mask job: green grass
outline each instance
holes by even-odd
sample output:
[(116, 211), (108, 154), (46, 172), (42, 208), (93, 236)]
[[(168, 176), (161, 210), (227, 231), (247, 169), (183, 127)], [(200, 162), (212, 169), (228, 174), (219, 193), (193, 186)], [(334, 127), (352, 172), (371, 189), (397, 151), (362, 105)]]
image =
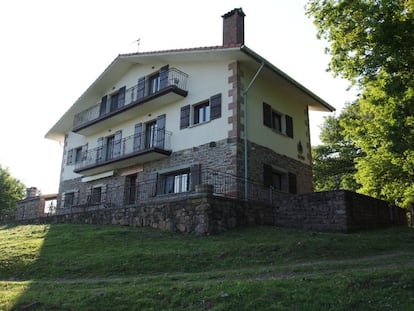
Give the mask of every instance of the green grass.
[(397, 228), (350, 234), (314, 233), (270, 227), (258, 227), (236, 230), (217, 236), (199, 237), (175, 234), (151, 229), (113, 226), (73, 225), (0, 226), (0, 310), (414, 310), (414, 229)]

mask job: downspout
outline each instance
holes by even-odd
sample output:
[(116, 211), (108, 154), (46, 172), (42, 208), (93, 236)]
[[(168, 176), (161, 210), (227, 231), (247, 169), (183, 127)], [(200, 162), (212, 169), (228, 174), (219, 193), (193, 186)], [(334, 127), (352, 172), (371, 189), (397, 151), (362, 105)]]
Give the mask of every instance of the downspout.
[(259, 68), (255, 74), (245, 90), (244, 90), (242, 94), (244, 110), (243, 114), (244, 120), (244, 191), (245, 193), (244, 198), (246, 202), (248, 199), (248, 156), (247, 135), (247, 98), (248, 92), (251, 87), (257, 78), (264, 66), (264, 62), (262, 62)]

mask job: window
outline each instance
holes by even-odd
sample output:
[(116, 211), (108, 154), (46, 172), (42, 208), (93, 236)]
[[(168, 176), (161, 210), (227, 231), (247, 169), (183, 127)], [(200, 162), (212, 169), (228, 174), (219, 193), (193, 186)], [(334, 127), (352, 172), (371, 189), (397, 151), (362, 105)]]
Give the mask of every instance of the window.
[(156, 74), (149, 77), (150, 87), (150, 94), (153, 94), (159, 91), (160, 85), (160, 77), (159, 73)]
[(64, 193), (64, 205), (65, 209), (66, 207), (70, 207), (74, 205), (75, 192), (74, 194), (74, 192), (70, 192), (68, 193)]
[(118, 92), (113, 94), (112, 94), (110, 98), (110, 111), (115, 111), (117, 109), (118, 105), (119, 92), (118, 94)]
[(271, 127), (277, 131), (280, 132), (282, 132), (282, 115), (274, 111), (272, 111), (272, 120)]
[(115, 134), (110, 136), (104, 137), (100, 137), (97, 139), (96, 158), (97, 162), (106, 161), (110, 160), (117, 157), (121, 155), (122, 137), (122, 132), (123, 131), (119, 130), (115, 132)]
[(193, 120), (193, 124), (197, 124), (210, 121), (210, 105), (209, 101), (207, 101), (205, 102), (194, 106), (194, 113)]
[(188, 105), (181, 107), (180, 120), (180, 129), (188, 128), (192, 125), (200, 124), (212, 120), (217, 119), (221, 117), (221, 94), (217, 94), (210, 97), (210, 99), (194, 105)]
[(79, 147), (75, 149), (75, 163), (78, 163), (82, 161), (82, 147)]
[(160, 68), (160, 71), (153, 75), (149, 77), (149, 94), (153, 94), (167, 87), (168, 85), (168, 78), (169, 66), (167, 65)]
[(150, 122), (149, 121), (146, 125), (145, 134), (145, 144), (146, 148), (153, 148), (155, 145), (157, 138), (157, 124), (155, 120)]
[(152, 120), (146, 123), (139, 123), (135, 124), (134, 133), (134, 146), (133, 144), (134, 151), (137, 151), (154, 148), (158, 148), (165, 149), (166, 125), (166, 114), (157, 116), (156, 120)]
[(294, 194), (297, 192), (297, 186), (296, 175), (293, 173), (284, 171), (284, 170), (275, 168), (270, 165), (264, 164), (263, 167), (263, 178), (265, 187), (272, 188), (279, 191), (288, 192)]
[(270, 105), (266, 103), (263, 103), (263, 124), (268, 127), (274, 130), (291, 138), (293, 138), (293, 119), (289, 115), (283, 114), (272, 109)]
[(157, 193), (161, 194), (165, 194), (180, 193), (185, 192), (194, 191), (196, 185), (200, 184), (201, 174), (201, 164), (194, 164), (189, 167), (179, 169), (158, 175), (158, 179), (157, 188)]
[(88, 144), (85, 144), (85, 145), (68, 150), (66, 163), (67, 165), (71, 165), (79, 163), (86, 159), (87, 153)]
[(113, 135), (111, 136), (106, 137), (106, 160), (109, 160), (113, 158), (114, 148), (115, 137)]
[(97, 204), (101, 203), (102, 191), (102, 187), (94, 187), (92, 188), (91, 197), (91, 204)]
[(136, 202), (137, 196), (137, 174), (131, 174), (133, 175), (129, 175), (126, 177), (125, 196), (125, 200), (126, 204), (132, 204)]
[(275, 171), (272, 170), (272, 181), (271, 186), (275, 189), (281, 191), (282, 191), (282, 173)]
[(125, 98), (126, 86), (122, 87), (115, 93), (111, 94), (110, 99), (110, 110), (111, 112), (116, 110), (120, 108), (124, 105), (125, 101)]
[(176, 172), (175, 173), (167, 174), (163, 176), (165, 181), (164, 184), (165, 194), (175, 193), (188, 192), (190, 188), (190, 173), (189, 169), (184, 171)]

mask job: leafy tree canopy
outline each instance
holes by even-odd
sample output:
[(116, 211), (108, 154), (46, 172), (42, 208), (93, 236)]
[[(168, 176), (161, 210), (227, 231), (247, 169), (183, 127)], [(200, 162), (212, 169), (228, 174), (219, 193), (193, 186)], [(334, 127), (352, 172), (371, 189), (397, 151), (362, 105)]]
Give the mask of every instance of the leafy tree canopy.
[(17, 201), (24, 197), (25, 186), (18, 180), (12, 177), (7, 168), (3, 168), (0, 164), (0, 216), (12, 214), (17, 207)]
[(318, 30), (318, 36), (328, 42), (327, 52), (332, 57), (328, 68), (336, 75), (340, 75), (359, 87), (361, 94), (355, 103), (345, 108), (340, 118), (341, 133), (346, 141), (352, 141), (353, 145), (359, 148), (364, 156), (355, 159), (356, 164), (355, 181), (361, 185), (360, 192), (404, 205), (408, 204), (414, 197), (414, 20), (414, 0), (310, 0), (307, 6), (307, 15), (312, 17)]
[(326, 40), (330, 44), (325, 51), (332, 56), (329, 68), (336, 75), (340, 75), (349, 80), (360, 84), (364, 86), (367, 81), (376, 78), (378, 72), (383, 71), (393, 77), (393, 82), (389, 85), (407, 82), (407, 75), (411, 77), (414, 66), (414, 0), (310, 0), (307, 6), (307, 15), (312, 17), (318, 30), (318, 37)]
[(315, 190), (319, 191), (343, 189), (355, 191), (360, 187), (355, 178), (356, 169), (355, 164), (355, 159), (361, 156), (361, 151), (353, 144), (351, 140), (346, 140), (342, 133), (343, 129), (340, 123), (341, 117), (326, 117), (322, 128), (320, 137), (323, 145), (317, 146), (312, 149), (314, 184)]

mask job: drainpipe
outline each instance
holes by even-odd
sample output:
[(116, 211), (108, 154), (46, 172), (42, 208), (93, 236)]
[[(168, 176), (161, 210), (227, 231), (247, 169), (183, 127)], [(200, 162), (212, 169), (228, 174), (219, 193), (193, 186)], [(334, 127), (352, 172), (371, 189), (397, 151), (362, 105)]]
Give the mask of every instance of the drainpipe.
[(264, 66), (264, 62), (262, 62), (259, 68), (248, 85), (246, 89), (242, 92), (244, 110), (243, 114), (244, 120), (244, 181), (244, 191), (245, 193), (244, 198), (246, 202), (248, 199), (248, 159), (247, 138), (247, 98), (248, 92), (251, 87), (257, 78)]

